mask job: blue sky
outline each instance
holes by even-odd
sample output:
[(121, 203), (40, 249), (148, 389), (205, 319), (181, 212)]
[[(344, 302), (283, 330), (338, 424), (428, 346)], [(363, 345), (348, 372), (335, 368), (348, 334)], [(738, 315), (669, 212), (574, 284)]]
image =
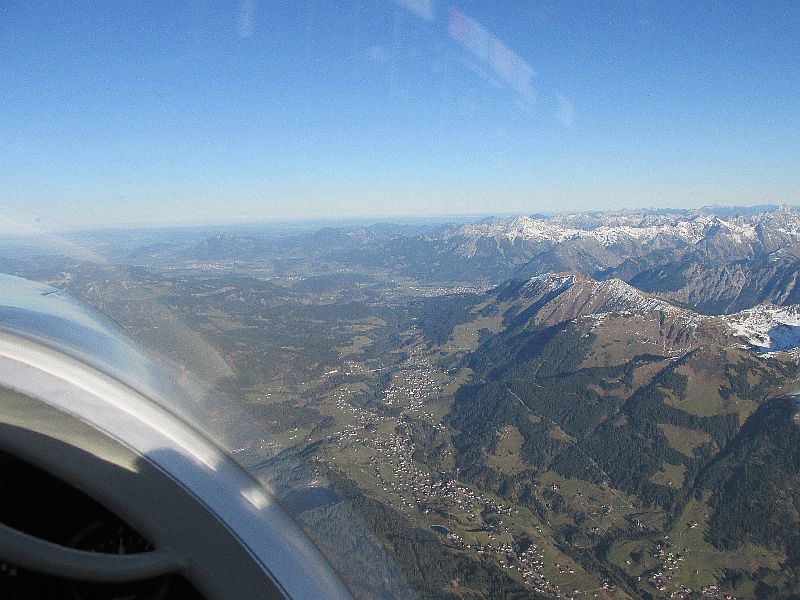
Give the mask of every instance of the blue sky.
[(800, 2), (466, 2), (430, 0), (193, 2), (11, 2), (0, 4), (0, 213), (61, 227), (329, 217), (497, 213), (663, 206), (696, 207), (708, 204), (800, 203)]

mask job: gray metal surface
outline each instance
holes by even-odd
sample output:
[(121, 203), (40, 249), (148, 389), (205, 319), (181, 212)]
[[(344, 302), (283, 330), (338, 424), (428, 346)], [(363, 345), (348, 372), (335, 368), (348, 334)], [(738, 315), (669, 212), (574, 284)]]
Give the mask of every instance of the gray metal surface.
[[(165, 563), (173, 564), (210, 599), (275, 597), (277, 590), (289, 598), (352, 598), (324, 558), (263, 487), (208, 438), (169, 410), (169, 397), (155, 401), (144, 393), (155, 381), (164, 390), (152, 365), (104, 319), (96, 317), (69, 299), (43, 300), (53, 295), (47, 287), (2, 276), (0, 286), (0, 386), (20, 394), (0, 394), (0, 447), (54, 474), (93, 497), (136, 527), (165, 557)], [(131, 376), (146, 374), (145, 385), (128, 386)], [(26, 295), (33, 294), (31, 320), (25, 318)], [(109, 350), (108, 356), (88, 358), (98, 351)]]

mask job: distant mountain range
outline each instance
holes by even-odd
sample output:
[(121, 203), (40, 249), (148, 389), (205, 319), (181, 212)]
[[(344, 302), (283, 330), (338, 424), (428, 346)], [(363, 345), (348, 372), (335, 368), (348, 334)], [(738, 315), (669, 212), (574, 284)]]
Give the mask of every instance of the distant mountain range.
[(765, 302), (792, 304), (799, 302), (798, 271), (800, 267), (800, 213), (790, 208), (782, 207), (761, 211), (743, 211), (740, 215), (726, 209), (721, 217), (710, 211), (673, 211), (578, 214), (536, 218), (522, 217), (463, 225), (448, 232), (444, 238), (452, 253), (482, 264), (494, 262), (499, 273), (516, 278), (526, 278), (553, 271), (574, 271), (600, 279), (619, 278), (645, 291), (657, 292), (666, 298), (685, 303), (705, 312), (733, 312)]
[(698, 210), (662, 210), (499, 218), (460, 224), (406, 227), (383, 223), (372, 226), (328, 227), (312, 232), (291, 232), (285, 235), (227, 232), (178, 243), (153, 244), (133, 250), (125, 260), (135, 263), (205, 263), (216, 262), (268, 265), (278, 274), (307, 273), (315, 268), (318, 275), (361, 268), (374, 274), (377, 269), (393, 277), (410, 278), (426, 284), (490, 286), (514, 279), (526, 280), (549, 272), (574, 272), (600, 280), (620, 279), (639, 289), (707, 313), (732, 313), (764, 303), (783, 305), (800, 304), (800, 212), (792, 208), (767, 206), (751, 208), (710, 208)]

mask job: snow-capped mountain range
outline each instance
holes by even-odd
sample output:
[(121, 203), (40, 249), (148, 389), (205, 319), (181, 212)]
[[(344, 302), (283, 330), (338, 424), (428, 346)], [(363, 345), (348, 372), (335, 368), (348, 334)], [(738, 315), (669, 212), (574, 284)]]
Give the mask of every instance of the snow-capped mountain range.
[[(512, 243), (518, 240), (533, 242), (549, 241), (555, 243), (585, 238), (594, 240), (605, 246), (611, 246), (619, 243), (625, 238), (643, 242), (651, 241), (660, 236), (668, 236), (690, 243), (696, 243), (705, 237), (710, 229), (723, 223), (715, 217), (704, 215), (697, 215), (686, 220), (668, 219), (658, 219), (658, 223), (647, 223), (651, 219), (621, 218), (614, 219), (615, 223), (604, 224), (592, 227), (582, 226), (572, 221), (577, 219), (582, 215), (572, 215), (547, 218), (539, 218), (522, 216), (507, 220), (493, 220), (489, 222), (463, 225), (458, 229), (456, 234), (471, 238), (483, 238), (505, 239)], [(743, 229), (742, 234), (751, 237), (755, 236), (752, 226)]]
[(725, 234), (744, 244), (757, 239), (761, 233), (759, 228), (770, 227), (770, 233), (787, 236), (800, 241), (800, 214), (787, 206), (773, 210), (751, 215), (731, 215), (723, 218), (713, 213), (712, 209), (684, 211), (647, 211), (604, 213), (584, 213), (547, 216), (521, 216), (462, 225), (448, 234), (450, 238), (462, 237), (475, 240), (482, 238), (504, 239), (512, 243), (517, 241), (561, 243), (568, 240), (591, 239), (605, 246), (612, 246), (627, 241), (647, 243), (659, 238), (676, 240), (689, 244), (696, 244), (711, 235)]
[(577, 272), (599, 280), (620, 279), (645, 292), (710, 313), (732, 313), (763, 303), (787, 305), (800, 303), (800, 211), (787, 207), (754, 209), (670, 210), (580, 214), (493, 219), (451, 227), (440, 239), (436, 250), (452, 272), (454, 264), (466, 272), (470, 268), (488, 278), (527, 279), (547, 272)]

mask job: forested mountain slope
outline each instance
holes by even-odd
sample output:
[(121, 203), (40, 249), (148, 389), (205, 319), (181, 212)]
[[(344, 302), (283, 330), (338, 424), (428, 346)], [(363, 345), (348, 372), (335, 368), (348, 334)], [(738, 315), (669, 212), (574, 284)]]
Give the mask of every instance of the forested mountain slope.
[[(728, 566), (740, 590), (754, 590), (798, 593), (794, 570), (798, 554), (796, 535), (798, 500), (794, 490), (800, 467), (794, 458), (798, 433), (793, 399), (779, 400), (797, 374), (797, 362), (788, 354), (760, 355), (742, 342), (726, 319), (705, 316), (669, 304), (617, 280), (596, 281), (577, 274), (551, 274), (500, 286), (489, 300), (480, 305), (479, 315), (500, 317), (504, 327), (497, 333), (484, 335), (482, 343), (465, 358), (474, 378), (459, 390), (448, 418), (455, 432), (453, 444), (460, 473), (478, 485), (531, 508), (544, 522), (555, 523), (563, 543), (585, 557), (624, 573), (644, 591), (657, 594), (660, 585), (651, 551), (656, 540), (701, 531), (702, 551)], [(757, 551), (756, 546), (773, 555), (772, 568), (755, 568), (741, 557)], [(674, 551), (689, 560), (698, 548), (679, 541)], [(682, 574), (686, 586), (696, 590), (704, 578)], [(790, 524), (788, 531), (774, 535), (780, 523)]]

